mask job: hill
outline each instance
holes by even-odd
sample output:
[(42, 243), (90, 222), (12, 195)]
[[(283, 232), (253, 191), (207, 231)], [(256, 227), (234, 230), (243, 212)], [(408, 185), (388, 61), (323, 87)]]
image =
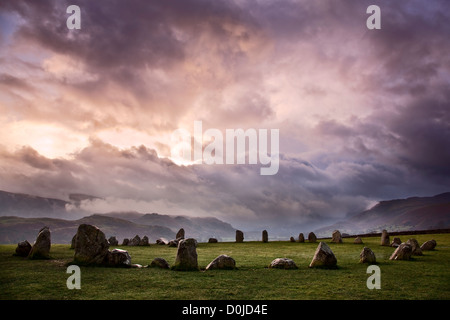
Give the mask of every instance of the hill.
[(332, 231), (337, 229), (344, 233), (355, 234), (362, 233), (379, 232), (383, 229), (390, 231), (400, 231), (437, 229), (450, 227), (450, 192), (430, 197), (415, 197), (385, 201), (381, 201), (373, 207), (330, 226), (324, 227), (316, 230), (315, 233), (319, 235), (330, 235)]

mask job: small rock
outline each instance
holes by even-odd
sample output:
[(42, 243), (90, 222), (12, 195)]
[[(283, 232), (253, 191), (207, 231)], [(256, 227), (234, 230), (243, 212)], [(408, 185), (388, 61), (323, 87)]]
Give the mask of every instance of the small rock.
[(363, 244), (363, 242), (360, 236), (357, 236), (354, 241), (354, 244)]
[(313, 258), (309, 266), (310, 268), (314, 267), (318, 267), (335, 268), (337, 265), (337, 260), (334, 254), (328, 245), (324, 242), (320, 242), (316, 250)]
[(360, 254), (360, 263), (364, 263), (375, 264), (376, 262), (376, 258), (374, 253), (370, 248), (366, 247), (364, 247)]
[(422, 246), (420, 247), (423, 251), (434, 250), (437, 244), (435, 240), (433, 239), (431, 240), (429, 240), (422, 244)]
[(29, 254), (32, 248), (31, 244), (26, 240), (25, 241), (19, 242), (15, 250), (15, 254), (14, 255), (23, 257), (27, 257)]
[(276, 258), (270, 263), (269, 268), (286, 269), (298, 269), (298, 268), (293, 260), (286, 258)]
[(150, 264), (149, 267), (154, 268), (169, 269), (170, 267), (168, 263), (165, 259), (158, 257), (159, 258), (155, 258)]
[(227, 255), (221, 255), (217, 257), (211, 262), (210, 262), (206, 268), (206, 270), (222, 269), (229, 270), (236, 269), (236, 264), (235, 260)]

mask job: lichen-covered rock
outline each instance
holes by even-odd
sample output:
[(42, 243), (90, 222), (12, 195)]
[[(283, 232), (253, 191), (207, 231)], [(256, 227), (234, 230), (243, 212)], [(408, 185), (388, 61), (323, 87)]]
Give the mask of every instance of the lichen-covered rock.
[(178, 248), (175, 263), (172, 268), (173, 270), (182, 271), (194, 271), (198, 270), (197, 252), (196, 249), (197, 245), (197, 241), (191, 237), (187, 239), (182, 239), (178, 244)]
[(409, 260), (411, 257), (412, 253), (412, 249), (411, 245), (406, 243), (401, 243), (396, 249), (392, 255), (391, 254), (390, 260)]
[(227, 255), (221, 255), (217, 257), (207, 265), (206, 270), (210, 270), (221, 269), (229, 270), (236, 269), (236, 264), (235, 260), (231, 257)]
[(419, 256), (423, 255), (422, 250), (419, 245), (418, 241), (416, 239), (412, 238), (405, 242), (410, 245), (411, 245), (412, 249), (412, 255), (416, 255)]
[(376, 262), (376, 258), (374, 253), (370, 248), (366, 247), (364, 247), (360, 254), (360, 263), (364, 263), (375, 264)]
[(39, 232), (35, 242), (32, 247), (29, 253), (28, 258), (31, 259), (50, 259), (51, 237), (50, 229), (47, 227), (43, 227)]
[(420, 247), (423, 251), (434, 250), (437, 244), (437, 242), (433, 239), (431, 240), (429, 240), (422, 244), (422, 246)]
[(292, 259), (286, 258), (276, 258), (270, 263), (269, 268), (286, 269), (298, 269), (297, 265), (295, 263)]
[(130, 267), (132, 266), (131, 261), (131, 257), (127, 251), (126, 250), (118, 249), (117, 248), (111, 251), (108, 251), (105, 263), (109, 266), (114, 267)]
[(81, 224), (78, 228), (75, 244), (74, 263), (83, 264), (104, 264), (107, 257), (108, 253), (109, 244), (106, 238), (104, 233), (97, 227), (92, 225), (85, 224)]
[(334, 254), (328, 245), (324, 242), (320, 242), (316, 250), (313, 258), (309, 266), (311, 268), (316, 267), (333, 268), (337, 267), (337, 260)]
[(336, 243), (342, 243), (342, 236), (339, 230), (334, 230), (332, 234), (332, 238), (331, 242)]
[(394, 237), (390, 245), (391, 247), (395, 247), (396, 248), (402, 243), (400, 238), (398, 237)]

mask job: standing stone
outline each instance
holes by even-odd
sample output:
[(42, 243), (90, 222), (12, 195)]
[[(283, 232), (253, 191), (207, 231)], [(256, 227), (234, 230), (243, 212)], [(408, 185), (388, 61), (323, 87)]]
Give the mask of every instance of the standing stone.
[(172, 268), (173, 270), (184, 271), (191, 271), (198, 270), (197, 252), (196, 249), (197, 245), (197, 241), (192, 238), (187, 238), (189, 239), (184, 239), (179, 242), (178, 247), (177, 254), (174, 266)]
[(236, 263), (234, 259), (233, 258), (226, 255), (220, 255), (210, 262), (206, 268), (206, 270), (212, 270), (216, 269), (229, 270), (236, 269)]
[(396, 249), (392, 255), (391, 254), (390, 260), (409, 260), (411, 257), (412, 253), (412, 249), (411, 245), (406, 243), (401, 243)]
[(27, 257), (29, 254), (32, 248), (31, 244), (26, 240), (25, 241), (19, 242), (15, 250), (15, 254), (14, 255), (23, 257)]
[(79, 225), (76, 237), (74, 260), (75, 263), (88, 264), (104, 264), (107, 259), (109, 244), (106, 238), (104, 233), (97, 227), (92, 225), (84, 224)]
[(360, 236), (357, 236), (354, 241), (354, 244), (363, 244), (363, 242)]
[(218, 240), (215, 238), (209, 238), (208, 243), (218, 243)]
[(263, 230), (262, 233), (262, 242), (267, 243), (268, 241), (268, 234), (267, 230)]
[(127, 246), (129, 243), (129, 239), (128, 238), (124, 238), (123, 242), (122, 243), (123, 246)]
[(299, 236), (299, 243), (304, 243), (305, 239), (303, 233), (300, 233)]
[(49, 256), (51, 244), (51, 235), (50, 231), (48, 227), (43, 227), (39, 232), (37, 238), (30, 251), (28, 257), (30, 259), (50, 259), (50, 254)]
[(184, 239), (185, 237), (185, 231), (182, 227), (177, 233), (175, 238), (178, 239)]
[(342, 243), (342, 236), (339, 230), (334, 230), (332, 234), (332, 238), (331, 242), (336, 243)]
[(176, 247), (178, 246), (178, 242), (182, 239), (172, 239), (174, 240), (170, 240), (168, 244), (169, 247)]
[(242, 231), (240, 230), (236, 230), (236, 242), (238, 243), (242, 243), (244, 240), (244, 235)]
[(360, 254), (360, 263), (364, 263), (375, 264), (376, 262), (376, 258), (374, 253), (370, 248), (366, 247), (364, 247)]
[(337, 260), (334, 254), (328, 245), (324, 242), (320, 242), (316, 250), (313, 258), (309, 266), (310, 268), (315, 267), (335, 268), (337, 265)]
[(140, 235), (136, 235), (135, 237), (128, 242), (128, 246), (139, 246), (139, 245), (141, 241), (140, 237), (138, 236)]
[(317, 241), (317, 239), (316, 235), (312, 232), (310, 232), (308, 236), (308, 241), (311, 243), (313, 243)]
[(108, 240), (108, 241), (111, 247), (112, 246), (118, 246), (118, 241), (115, 236), (111, 236)]
[(71, 246), (70, 249), (75, 249), (76, 237), (76, 233), (72, 238), (71, 242)]
[(106, 257), (106, 261), (105, 261), (108, 266), (117, 267), (131, 267), (131, 257), (127, 251), (126, 250), (118, 249), (117, 248), (111, 251), (108, 250), (107, 256)]
[(390, 245), (391, 247), (395, 247), (395, 248), (399, 246), (402, 243), (400, 238), (398, 237), (394, 237)]
[(390, 246), (389, 238), (389, 234), (388, 234), (387, 230), (383, 230), (382, 233), (381, 237), (381, 241), (380, 245), (385, 246)]
[(150, 263), (149, 267), (154, 268), (169, 269), (170, 267), (168, 263), (165, 259), (158, 257), (157, 257)]
[(433, 239), (431, 240), (429, 240), (422, 244), (422, 246), (420, 247), (423, 251), (434, 250), (437, 244), (435, 240)]
[(276, 258), (270, 263), (269, 268), (286, 269), (298, 269), (298, 268), (293, 260), (286, 258)]
[(146, 236), (144, 236), (140, 241), (139, 245), (142, 246), (149, 246), (149, 238)]
[(290, 242), (295, 242), (295, 239), (292, 235), (290, 238)]
[(416, 239), (412, 238), (405, 242), (410, 245), (411, 245), (412, 249), (412, 255), (416, 255), (419, 256), (423, 255), (422, 250), (419, 245), (418, 241)]

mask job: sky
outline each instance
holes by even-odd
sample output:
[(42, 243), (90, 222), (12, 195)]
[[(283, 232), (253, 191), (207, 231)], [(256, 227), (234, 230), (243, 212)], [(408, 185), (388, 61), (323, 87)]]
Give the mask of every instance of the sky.
[[(0, 5), (0, 190), (65, 199), (72, 193), (88, 194), (102, 198), (82, 204), (85, 210), (92, 212), (131, 211), (216, 217), (244, 230), (306, 231), (327, 225), (368, 208), (378, 201), (416, 196), (429, 196), (450, 191), (450, 5), (447, 0), (413, 1), (347, 1), (235, 0), (107, 1), (47, 0), (37, 1), (1, 0)], [(172, 133), (180, 127), (193, 135), (195, 121), (202, 121), (202, 130), (213, 129), (225, 135), (226, 129), (279, 130), (279, 169), (274, 175), (260, 175), (261, 164), (210, 164), (177, 160), (173, 153)], [(366, 8), (377, 4), (381, 11), (381, 29), (368, 29)], [(68, 5), (79, 5), (81, 29), (67, 29)], [(206, 135), (202, 143), (205, 148), (212, 140)]]

